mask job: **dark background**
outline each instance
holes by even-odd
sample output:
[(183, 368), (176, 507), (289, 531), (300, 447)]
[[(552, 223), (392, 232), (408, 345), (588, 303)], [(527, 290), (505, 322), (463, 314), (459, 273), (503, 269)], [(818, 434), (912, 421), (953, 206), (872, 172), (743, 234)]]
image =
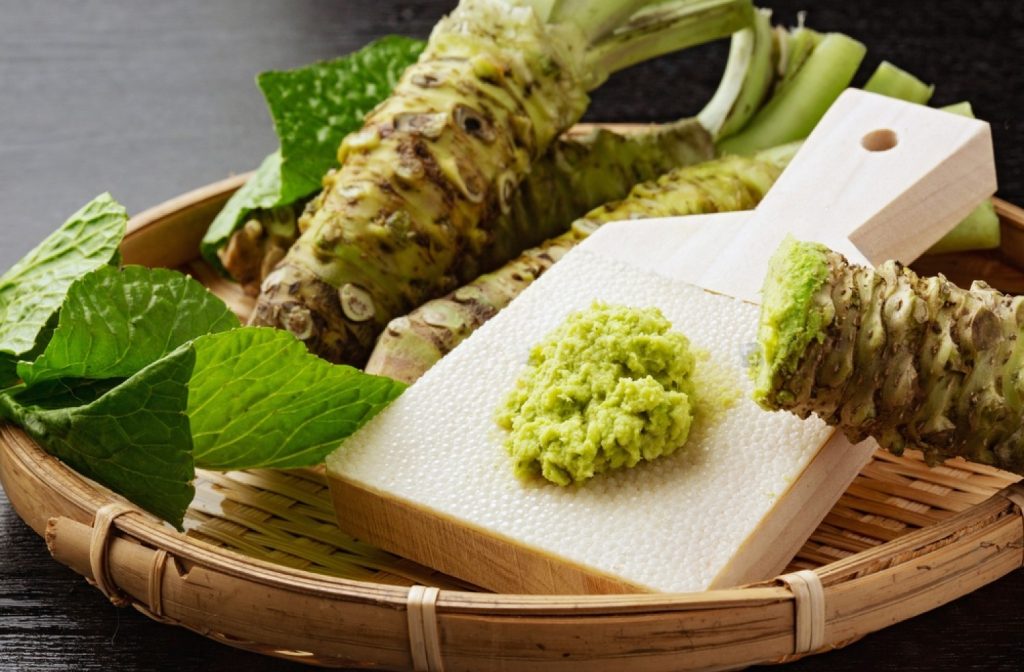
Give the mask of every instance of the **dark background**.
[[(237, 172), (251, 170), (275, 145), (274, 136), (253, 78), (260, 70), (292, 67), (354, 50), (374, 37), (393, 32), (422, 37), (453, 1), (427, 0), (46, 0), (0, 0), (0, 270), (5, 269), (95, 194), (109, 190), (134, 213), (180, 193)], [(809, 9), (808, 25), (820, 31), (840, 30), (868, 44), (869, 52), (857, 83), (861, 83), (879, 61), (886, 58), (937, 86), (934, 105), (970, 100), (979, 116), (993, 124), (1002, 197), (1024, 204), (1024, 55), (1024, 0), (929, 1), (855, 0), (762, 0), (776, 9), (775, 22), (793, 24), (798, 9)], [(130, 610), (116, 610), (82, 579), (49, 558), (44, 543), (22, 524), (0, 493), (0, 670), (245, 670), (253, 671), (294, 669), (286, 664), (222, 647), (182, 629), (156, 624)], [(804, 660), (786, 670), (1024, 670), (1024, 572), (1019, 572), (941, 609), (873, 635), (841, 651)], [(643, 66), (615, 77), (595, 95), (589, 119), (655, 122), (695, 113), (710, 96), (720, 75), (727, 44), (723, 42)]]

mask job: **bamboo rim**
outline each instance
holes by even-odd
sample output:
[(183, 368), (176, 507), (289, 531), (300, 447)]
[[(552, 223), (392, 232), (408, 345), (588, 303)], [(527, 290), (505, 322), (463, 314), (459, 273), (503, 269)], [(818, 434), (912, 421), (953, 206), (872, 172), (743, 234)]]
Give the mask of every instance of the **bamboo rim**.
[[(500, 669), (623, 670), (734, 669), (757, 663), (785, 661), (846, 645), (873, 631), (934, 608), (1024, 566), (1024, 488), (1012, 474), (960, 461), (929, 473), (926, 484), (917, 488), (922, 470), (920, 458), (880, 455), (865, 469), (871, 479), (855, 484), (859, 519), (838, 505), (819, 531), (819, 539), (849, 547), (852, 553), (840, 559), (806, 552), (786, 577), (745, 587), (692, 594), (561, 596), (494, 595), (444, 586), (438, 590), (340, 578), (261, 560), (179, 533), (53, 459), (16, 427), (0, 425), (0, 479), (16, 512), (46, 540), (53, 556), (99, 586), (117, 604), (129, 604), (156, 620), (187, 627), (227, 645), (320, 666), (463, 670)], [(173, 267), (194, 257), (203, 226), (249, 175), (238, 175), (176, 198), (133, 218), (122, 250), (126, 260)], [(1004, 231), (1003, 254), (1024, 261), (1024, 209), (996, 200)], [(900, 529), (881, 525), (892, 498), (911, 504), (899, 507)], [(885, 542), (864, 549), (852, 533), (843, 538), (832, 530), (840, 528)], [(241, 313), (248, 309), (247, 299), (228, 292), (231, 306)], [(940, 509), (944, 491), (956, 491), (958, 505)], [(219, 279), (201, 268), (192, 269), (216, 291)], [(414, 578), (440, 579), (414, 571)], [(167, 243), (154, 248), (154, 236)]]

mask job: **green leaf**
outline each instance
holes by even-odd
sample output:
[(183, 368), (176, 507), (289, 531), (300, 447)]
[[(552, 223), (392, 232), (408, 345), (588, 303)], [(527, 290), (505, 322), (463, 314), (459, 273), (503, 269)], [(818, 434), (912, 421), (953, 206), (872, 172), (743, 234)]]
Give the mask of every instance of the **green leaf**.
[(72, 407), (86, 405), (94, 402), (102, 396), (125, 382), (126, 378), (102, 380), (71, 379), (48, 381), (30, 388), (21, 385), (12, 395), (18, 405), (25, 408), (30, 407), (39, 410), (66, 410)]
[(41, 345), (40, 336), (53, 316), (60, 307), (71, 284), (81, 276), (116, 260), (118, 247), (126, 232), (127, 216), (124, 208), (108, 194), (103, 194), (87, 204), (0, 278), (0, 360), (0, 381), (4, 378), (10, 361), (26, 354)]
[(17, 361), (4, 353), (0, 353), (0, 390), (10, 387), (18, 383), (19, 378), (16, 372)]
[(194, 493), (193, 482), (195, 466), (222, 470), (266, 467), (289, 468), (319, 464), (328, 453), (403, 391), (405, 384), (326, 362), (308, 353), (302, 343), (289, 333), (272, 329), (246, 327), (203, 336), (187, 343), (128, 378), (42, 380), (0, 394), (0, 415), (21, 425), (43, 448), (78, 471), (179, 527)]
[[(146, 509), (180, 527), (194, 494), (195, 454), (209, 468), (240, 469), (267, 466), (292, 467), (318, 464), (335, 446), (399, 394), (405, 385), (315, 358), (291, 334), (270, 329), (242, 328), (225, 304), (188, 276), (169, 270), (138, 267), (117, 268), (117, 248), (125, 232), (126, 214), (109, 196), (102, 196), (86, 207), (0, 279), (0, 378), (0, 418), (18, 423), (49, 453)], [(32, 329), (17, 329), (26, 322)]]
[(343, 440), (399, 395), (405, 386), (390, 379), (366, 374), (347, 366), (333, 365), (308, 353), (304, 345), (289, 333), (267, 328), (245, 328), (200, 338), (195, 342), (196, 364), (190, 388), (188, 411), (192, 426), (197, 466), (213, 469), (234, 469), (264, 467), (289, 468), (317, 464)]
[(43, 354), (33, 362), (23, 362), (17, 366), (18, 375), (30, 386), (44, 380), (63, 378), (105, 379), (130, 376), (187, 342), (202, 335), (237, 328), (240, 322), (221, 300), (192, 278), (176, 271), (130, 266), (120, 270), (107, 266), (96, 270), (81, 278), (70, 287), (57, 327)]
[(220, 270), (224, 270), (217, 253), (253, 211), (291, 205), (318, 191), (325, 173), (337, 165), (337, 150), (344, 136), (360, 127), (365, 114), (388, 96), (404, 69), (415, 61), (426, 44), (421, 41), (395, 36), (380, 39), (345, 57), (288, 71), (267, 72), (259, 75), (258, 84), (264, 93), (282, 148), (267, 157), (253, 176), (228, 202), (212, 223), (201, 244), (201, 251), (205, 259)]
[(48, 381), (20, 393), (0, 395), (0, 413), (21, 425), (41, 446), (74, 469), (119, 493), (140, 506), (180, 528), (186, 510), (194, 495), (192, 445), (187, 414), (188, 384), (195, 359), (193, 348), (183, 347), (124, 381)]
[(341, 140), (348, 134), (360, 128), (365, 115), (390, 94), (404, 70), (417, 59), (425, 46), (422, 41), (396, 36), (388, 36), (380, 39), (345, 57), (288, 71), (271, 71), (260, 74), (257, 81), (265, 97), (281, 144), (282, 166), (282, 199), (288, 203), (319, 189), (325, 172), (337, 165), (336, 153)]

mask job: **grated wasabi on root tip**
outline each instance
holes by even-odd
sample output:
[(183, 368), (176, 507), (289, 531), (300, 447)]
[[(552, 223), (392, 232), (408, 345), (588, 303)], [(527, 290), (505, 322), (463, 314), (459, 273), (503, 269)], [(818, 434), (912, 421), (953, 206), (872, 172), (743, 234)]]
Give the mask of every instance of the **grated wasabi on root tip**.
[(855, 443), (871, 436), (883, 447), (899, 455), (906, 447), (921, 449), (931, 464), (955, 456), (1024, 474), (1024, 337), (1024, 297), (1005, 295), (978, 281), (966, 290), (941, 277), (921, 277), (893, 260), (874, 269), (850, 264), (842, 255), (816, 243), (800, 243), (789, 239), (774, 256), (766, 282), (753, 371), (756, 402), (769, 410), (786, 410), (805, 418), (812, 413), (841, 430)]

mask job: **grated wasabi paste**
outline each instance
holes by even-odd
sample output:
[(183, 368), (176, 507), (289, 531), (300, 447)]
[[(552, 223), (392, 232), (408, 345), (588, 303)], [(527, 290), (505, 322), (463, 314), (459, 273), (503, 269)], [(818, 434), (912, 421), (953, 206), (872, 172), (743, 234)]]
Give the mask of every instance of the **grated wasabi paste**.
[(598, 474), (671, 454), (686, 442), (693, 421), (694, 395), (692, 379), (696, 358), (685, 335), (670, 331), (672, 325), (657, 308), (636, 308), (595, 303), (588, 309), (576, 312), (531, 350), (528, 367), (498, 412), (497, 424), (510, 432), (504, 444), (514, 460), (515, 474), (521, 478), (540, 476), (558, 485), (580, 484)]

